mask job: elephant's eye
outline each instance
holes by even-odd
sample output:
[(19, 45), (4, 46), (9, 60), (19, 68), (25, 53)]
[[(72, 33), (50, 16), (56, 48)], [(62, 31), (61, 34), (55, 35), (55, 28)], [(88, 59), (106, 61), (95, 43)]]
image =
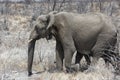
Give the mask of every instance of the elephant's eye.
[(46, 21), (41, 20), (40, 23), (41, 24), (46, 24)]
[(40, 33), (46, 29), (44, 28), (40, 28), (36, 29), (37, 33)]
[(42, 20), (42, 23), (46, 23), (46, 21), (44, 20)]

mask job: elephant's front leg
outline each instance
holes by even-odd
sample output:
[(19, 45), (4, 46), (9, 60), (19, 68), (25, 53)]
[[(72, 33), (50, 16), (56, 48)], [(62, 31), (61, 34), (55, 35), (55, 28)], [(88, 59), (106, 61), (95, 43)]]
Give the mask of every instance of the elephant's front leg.
[(73, 55), (76, 50), (74, 45), (74, 41), (73, 43), (72, 39), (69, 38), (69, 40), (66, 39), (66, 41), (64, 41), (63, 46), (64, 51), (65, 63), (66, 72), (69, 72), (67, 73), (72, 72), (75, 70), (72, 68), (71, 69), (71, 64)]
[(76, 57), (75, 60), (75, 64), (80, 64), (80, 62), (83, 56), (83, 54), (81, 54), (81, 53), (77, 51)]
[(73, 49), (69, 48), (67, 48), (67, 50), (66, 48), (64, 52), (65, 60), (65, 64), (66, 72), (70, 73), (74, 71), (75, 70), (71, 68), (71, 64), (73, 55), (75, 51)]
[(60, 42), (57, 41), (56, 44), (56, 66), (57, 70), (61, 71), (62, 69), (63, 71), (63, 65), (64, 53), (63, 48)]
[(60, 30), (59, 31), (58, 35), (59, 33), (59, 39), (60, 37), (59, 41), (60, 40), (63, 48), (64, 54), (65, 64), (66, 72), (72, 72), (73, 71), (71, 67), (72, 58), (74, 53), (76, 50), (74, 43), (73, 37), (70, 29), (67, 28), (67, 26), (62, 25)]

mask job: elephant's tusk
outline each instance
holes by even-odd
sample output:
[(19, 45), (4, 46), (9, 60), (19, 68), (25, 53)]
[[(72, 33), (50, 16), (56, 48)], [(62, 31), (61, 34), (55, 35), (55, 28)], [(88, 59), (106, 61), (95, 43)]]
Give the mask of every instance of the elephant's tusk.
[(34, 39), (30, 39), (29, 41), (28, 39), (28, 43), (32, 41)]

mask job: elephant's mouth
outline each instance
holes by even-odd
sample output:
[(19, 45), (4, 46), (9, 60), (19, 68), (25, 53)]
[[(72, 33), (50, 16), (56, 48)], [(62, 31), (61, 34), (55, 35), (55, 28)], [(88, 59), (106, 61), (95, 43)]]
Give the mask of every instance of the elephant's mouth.
[(31, 38), (28, 40), (28, 44), (29, 43), (33, 41), (35, 41), (41, 38), (39, 37), (35, 37), (37, 38)]
[(37, 37), (33, 39), (29, 39), (28, 42), (29, 43), (33, 41), (34, 40), (38, 40), (42, 38), (47, 38), (45, 39), (50, 40), (52, 38), (52, 34), (48, 34), (50, 35), (47, 34), (46, 35), (40, 36)]

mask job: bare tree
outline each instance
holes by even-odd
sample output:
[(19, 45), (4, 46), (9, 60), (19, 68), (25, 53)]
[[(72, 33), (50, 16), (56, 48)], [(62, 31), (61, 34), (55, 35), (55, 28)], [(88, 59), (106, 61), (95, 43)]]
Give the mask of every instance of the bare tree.
[(9, 13), (9, 9), (8, 11), (9, 6), (8, 3), (9, 5), (9, 0), (5, 0), (5, 14), (6, 16), (4, 18), (4, 25), (3, 29), (6, 30), (8, 30), (7, 17)]
[(49, 13), (50, 9), (50, 0), (47, 0), (48, 8), (47, 12), (48, 11)]
[(101, 0), (99, 0), (99, 4), (100, 12), (102, 11), (102, 7)]
[[(110, 0), (110, 6), (109, 7), (111, 10), (110, 9), (110, 14), (108, 15), (112, 16), (112, 9), (113, 9), (112, 6), (112, 0)], [(108, 13), (109, 13), (109, 12), (108, 11)]]
[(93, 0), (89, 1), (91, 2), (91, 10), (93, 10)]
[(62, 0), (62, 1), (58, 9), (58, 11), (60, 11), (62, 7), (65, 2), (65, 0)]
[(62, 7), (65, 2), (65, 0), (61, 0), (63, 1), (61, 2), (59, 7), (58, 10), (59, 11), (60, 11)]
[(26, 5), (27, 4), (29, 4), (33, 1), (31, 0), (25, 0)]
[(56, 10), (55, 9), (57, 0), (54, 0), (53, 3), (53, 7), (52, 11)]

